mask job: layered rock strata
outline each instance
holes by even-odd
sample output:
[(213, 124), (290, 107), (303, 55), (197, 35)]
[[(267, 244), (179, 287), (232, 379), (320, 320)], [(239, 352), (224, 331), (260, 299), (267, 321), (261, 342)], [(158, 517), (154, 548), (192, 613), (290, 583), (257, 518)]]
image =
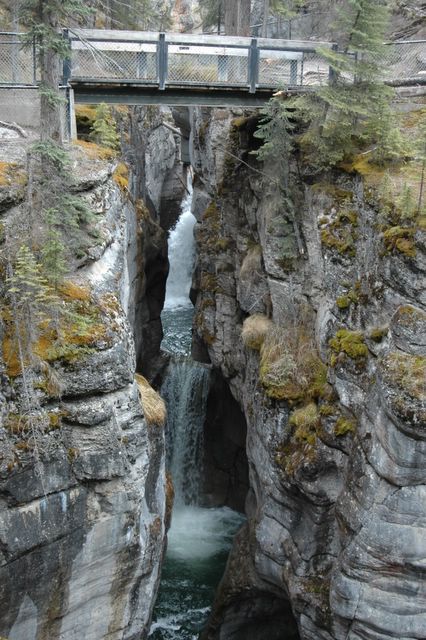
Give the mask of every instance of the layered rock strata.
[[(194, 112), (196, 186), (194, 204), (199, 221), (197, 226), (198, 260), (193, 289), (197, 292), (194, 332), (216, 368), (221, 370), (246, 417), (250, 488), (246, 504), (247, 526), (237, 537), (204, 639), (298, 637), (308, 640), (382, 640), (390, 638), (417, 640), (426, 636), (424, 576), (425, 536), (424, 485), (425, 469), (426, 369), (425, 360), (426, 262), (424, 230), (413, 225), (398, 245), (389, 237), (400, 232), (382, 222), (377, 191), (357, 172), (314, 177), (299, 172), (296, 164), (290, 168), (295, 216), (281, 196), (272, 167), (256, 165), (248, 152), (255, 147), (253, 118), (214, 109), (211, 114)], [(250, 636), (249, 629), (258, 628), (258, 635)]]
[[(145, 414), (135, 379), (136, 359), (134, 333), (141, 332), (140, 317), (148, 309), (147, 324), (157, 312), (149, 301), (150, 263), (161, 262), (162, 280), (157, 289), (158, 307), (162, 306), (167, 265), (165, 235), (132, 184), (125, 167), (105, 160), (95, 146), (84, 144), (73, 149), (76, 191), (80, 191), (96, 218), (96, 230), (64, 290), (65, 300), (74, 300), (85, 314), (97, 314), (89, 346), (80, 346), (75, 335), (75, 349), (53, 355), (46, 349), (47, 366), (42, 361), (30, 380), (41, 414), (50, 423), (37, 433), (19, 410), (26, 383), (11, 358), (8, 323), (2, 329), (0, 440), (0, 635), (11, 640), (100, 639), (130, 640), (146, 636), (159, 579), (159, 572), (164, 546), (166, 510), (165, 488), (164, 437), (162, 425)], [(2, 185), (2, 223), (7, 227), (20, 219), (24, 190), (13, 183), (17, 168), (8, 183)], [(177, 157), (174, 137), (166, 133), (169, 143), (170, 169)], [(150, 190), (152, 202), (162, 199), (156, 187)], [(8, 285), (2, 282), (3, 295)], [(155, 144), (147, 135), (148, 145)]]

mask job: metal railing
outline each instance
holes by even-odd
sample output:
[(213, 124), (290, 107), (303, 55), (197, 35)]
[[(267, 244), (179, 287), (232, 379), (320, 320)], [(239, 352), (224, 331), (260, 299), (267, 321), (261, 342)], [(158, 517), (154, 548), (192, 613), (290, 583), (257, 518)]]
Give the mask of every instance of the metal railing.
[(246, 88), (252, 94), (259, 88), (274, 88), (285, 85), (296, 86), (325, 84), (329, 78), (329, 67), (327, 61), (317, 51), (317, 47), (332, 48), (334, 44), (323, 42), (309, 42), (254, 38), (194, 35), (163, 33), (91, 30), (74, 30), (68, 32), (72, 49), (71, 64), (66, 74), (71, 82), (84, 82), (95, 81), (155, 84), (161, 90), (175, 86)]
[[(289, 40), (125, 31), (76, 30), (63, 33), (70, 40), (71, 58), (64, 62), (63, 83), (128, 84), (151, 85), (163, 90), (169, 87), (219, 88), (242, 89), (254, 94), (259, 89), (274, 89), (280, 86), (317, 86), (329, 83), (330, 70), (327, 62), (318, 51), (319, 47), (333, 48), (333, 43)], [(36, 86), (39, 78), (35, 43), (28, 44), (23, 33), (0, 32), (0, 86)], [(390, 42), (382, 63), (384, 80), (391, 84), (426, 83), (426, 40)]]
[(37, 61), (35, 40), (29, 45), (25, 39), (25, 34), (14, 32), (0, 32), (0, 85), (24, 85), (33, 86), (38, 83)]
[(383, 73), (383, 79), (387, 82), (394, 85), (412, 83), (426, 83), (426, 40), (411, 40), (407, 41), (398, 41), (387, 43), (387, 52), (381, 62)]

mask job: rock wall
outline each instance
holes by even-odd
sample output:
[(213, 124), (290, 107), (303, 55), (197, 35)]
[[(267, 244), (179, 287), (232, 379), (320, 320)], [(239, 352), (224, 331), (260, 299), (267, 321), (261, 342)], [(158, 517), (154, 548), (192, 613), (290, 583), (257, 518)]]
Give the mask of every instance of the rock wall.
[(425, 638), (426, 628), (424, 590), (425, 524), (424, 499), (425, 455), (426, 256), (424, 228), (411, 228), (408, 243), (390, 243), (391, 232), (381, 224), (377, 190), (356, 170), (312, 178), (291, 165), (290, 179), (295, 185), (296, 217), (291, 214), (277, 189), (272, 168), (255, 164), (249, 152), (255, 146), (253, 117), (219, 110), (194, 112), (195, 212), (197, 216), (198, 263), (193, 285), (196, 304), (195, 328), (197, 351), (206, 350), (214, 367), (220, 369), (246, 416), (250, 487), (246, 504), (247, 526), (237, 537), (204, 639), (299, 637), (305, 640), (372, 640)]
[[(135, 107), (131, 111), (125, 127), (129, 132), (129, 138), (125, 148), (125, 156), (128, 163), (132, 168), (129, 189), (135, 201), (140, 203), (138, 210), (139, 226), (138, 243), (129, 242), (126, 253), (128, 267), (127, 271), (132, 297), (128, 302), (128, 314), (133, 326), (137, 328), (134, 334), (138, 369), (150, 379), (154, 378), (157, 370), (158, 356), (162, 335), (160, 315), (164, 304), (165, 287), (168, 271), (167, 242), (166, 231), (176, 222), (186, 187), (186, 170), (180, 159), (180, 138), (162, 123), (175, 125), (170, 110), (154, 107)], [(130, 238), (134, 235), (131, 229)]]
[[(81, 192), (96, 216), (96, 230), (83, 256), (77, 260), (71, 282), (66, 285), (64, 295), (75, 300), (88, 314), (92, 306), (98, 315), (97, 333), (86, 348), (52, 358), (47, 351), (49, 367), (40, 362), (31, 381), (41, 412), (48, 417), (49, 426), (36, 436), (27, 430), (25, 416), (20, 416), (20, 399), (26, 386), (10, 358), (7, 322), (0, 330), (2, 341), (0, 407), (0, 636), (13, 640), (102, 640), (135, 640), (146, 636), (158, 583), (165, 536), (166, 517), (164, 439), (163, 428), (145, 416), (138, 387), (135, 381), (136, 355), (133, 333), (149, 301), (150, 264), (162, 256), (163, 294), (167, 262), (164, 234), (142, 199), (135, 195), (124, 166), (103, 159), (94, 145), (83, 144), (72, 149), (77, 192)], [(22, 218), (24, 189), (14, 184), (24, 168), (13, 165), (13, 173), (0, 184), (2, 230)], [(170, 155), (174, 162), (176, 151), (173, 137), (168, 136)], [(8, 285), (1, 279), (2, 296)], [(25, 150), (15, 153), (18, 163)], [(157, 174), (157, 184), (165, 176)], [(154, 141), (147, 135), (148, 146)]]

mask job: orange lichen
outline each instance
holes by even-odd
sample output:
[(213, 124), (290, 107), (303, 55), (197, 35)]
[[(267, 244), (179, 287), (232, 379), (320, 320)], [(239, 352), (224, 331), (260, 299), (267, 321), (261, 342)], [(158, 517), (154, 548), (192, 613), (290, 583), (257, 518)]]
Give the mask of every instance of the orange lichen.
[(128, 192), (129, 180), (129, 171), (128, 167), (125, 163), (121, 162), (116, 168), (113, 174), (113, 178), (114, 182), (118, 185), (122, 192)]
[(82, 140), (76, 140), (73, 144), (77, 147), (81, 149), (89, 159), (94, 160), (99, 160), (108, 161), (113, 159), (116, 155), (115, 151), (110, 148), (104, 147), (94, 143)]

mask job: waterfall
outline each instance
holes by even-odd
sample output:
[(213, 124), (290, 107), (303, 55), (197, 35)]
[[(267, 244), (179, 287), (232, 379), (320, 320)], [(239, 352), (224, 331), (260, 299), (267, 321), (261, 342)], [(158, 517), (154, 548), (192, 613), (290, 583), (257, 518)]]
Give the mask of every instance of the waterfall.
[(209, 611), (215, 585), (219, 582), (234, 533), (242, 521), (242, 516), (225, 507), (212, 509), (199, 507), (202, 485), (203, 434), (210, 372), (208, 366), (197, 363), (190, 358), (191, 332), (193, 309), (189, 297), (194, 258), (194, 244), (193, 231), (195, 219), (191, 213), (192, 185), (188, 185), (188, 195), (183, 202), (181, 215), (168, 240), (170, 271), (167, 282), (165, 306), (162, 315), (164, 337), (161, 348), (172, 355), (161, 392), (166, 402), (168, 415), (166, 431), (167, 466), (172, 476), (175, 492), (175, 500), (168, 540), (167, 556), (162, 571), (161, 586), (149, 635), (152, 640), (196, 640)]
[(162, 395), (166, 402), (168, 414), (166, 437), (168, 450), (168, 464), (173, 480), (175, 492), (175, 503), (177, 507), (183, 504), (192, 505), (197, 503), (201, 487), (203, 440), (202, 436), (209, 385), (209, 372), (208, 368), (187, 359), (171, 363), (161, 391)]
[(170, 267), (170, 271), (166, 286), (166, 295), (164, 309), (175, 309), (179, 307), (186, 307), (191, 306), (189, 295), (191, 285), (193, 266), (195, 252), (193, 234), (194, 227), (196, 220), (191, 212), (192, 198), (192, 182), (189, 176), (187, 187), (188, 191), (187, 195), (183, 201), (181, 209), (181, 214), (174, 228), (171, 230), (168, 241), (168, 251)]

